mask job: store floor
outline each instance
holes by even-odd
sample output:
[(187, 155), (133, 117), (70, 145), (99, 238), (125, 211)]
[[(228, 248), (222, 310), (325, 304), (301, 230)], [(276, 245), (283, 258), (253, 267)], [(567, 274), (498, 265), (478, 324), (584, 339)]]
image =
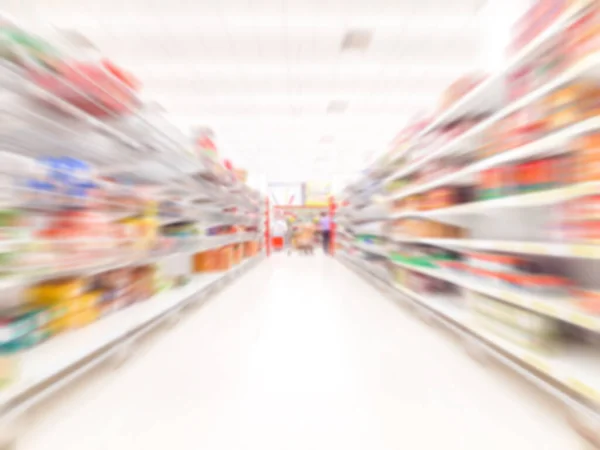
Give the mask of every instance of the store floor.
[(265, 261), (177, 325), (156, 338), (144, 351), (117, 370), (105, 371), (80, 385), (74, 393), (63, 394), (32, 417), (35, 424), (20, 443), (25, 450), (225, 450), (361, 450), (458, 449), (462, 450), (523, 449), (563, 450), (584, 448), (549, 399), (519, 379), (493, 365), (485, 367), (473, 361), (448, 334), (423, 324), (332, 258), (322, 256), (277, 255)]

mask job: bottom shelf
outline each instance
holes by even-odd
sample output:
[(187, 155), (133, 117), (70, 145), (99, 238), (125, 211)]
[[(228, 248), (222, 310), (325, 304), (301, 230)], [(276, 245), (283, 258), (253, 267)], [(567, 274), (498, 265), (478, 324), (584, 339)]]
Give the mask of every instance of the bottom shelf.
[(15, 355), (18, 360), (18, 379), (0, 391), (0, 414), (5, 415), (15, 409), (24, 408), (24, 402), (32, 403), (40, 392), (56, 388), (64, 374), (68, 374), (72, 369), (90, 359), (92, 364), (100, 362), (110, 349), (126, 343), (145, 332), (190, 303), (209, 294), (214, 289), (238, 276), (262, 257), (258, 256), (245, 261), (227, 272), (197, 275), (187, 285), (162, 292), (149, 299), (117, 312), (83, 328), (59, 335), (33, 348)]
[(446, 318), (515, 359), (522, 364), (546, 376), (587, 401), (600, 405), (600, 355), (597, 349), (581, 345), (563, 344), (559, 352), (555, 354), (549, 353), (541, 353), (529, 350), (489, 331), (474, 319), (467, 310), (456, 304), (456, 299), (439, 296), (424, 296), (396, 284), (394, 288), (403, 294), (412, 298), (422, 305)]
[(592, 414), (600, 421), (597, 411), (600, 406), (600, 355), (597, 349), (590, 346), (565, 343), (559, 352), (546, 354), (527, 349), (486, 329), (462, 303), (465, 299), (460, 295), (439, 295), (421, 294), (387, 280), (376, 277), (365, 271), (364, 265), (345, 257), (339, 259), (368, 280), (379, 286), (385, 283), (387, 292), (406, 301), (410, 301), (430, 316), (465, 338), (466, 342), (476, 343), (489, 354), (535, 383), (544, 390), (554, 395), (564, 403), (578, 411), (584, 410), (586, 414)]

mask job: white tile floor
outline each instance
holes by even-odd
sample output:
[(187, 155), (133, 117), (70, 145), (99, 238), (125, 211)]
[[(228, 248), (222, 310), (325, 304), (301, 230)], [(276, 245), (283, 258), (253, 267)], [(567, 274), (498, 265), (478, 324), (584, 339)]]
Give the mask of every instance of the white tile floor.
[(156, 339), (148, 350), (116, 371), (93, 380), (40, 415), (35, 425), (20, 443), (25, 450), (189, 450), (339, 450), (462, 449), (561, 450), (581, 448), (581, 443), (545, 396), (493, 366), (486, 368), (472, 361), (449, 336), (419, 322), (336, 261), (321, 255), (311, 257), (278, 255), (262, 263), (187, 319)]

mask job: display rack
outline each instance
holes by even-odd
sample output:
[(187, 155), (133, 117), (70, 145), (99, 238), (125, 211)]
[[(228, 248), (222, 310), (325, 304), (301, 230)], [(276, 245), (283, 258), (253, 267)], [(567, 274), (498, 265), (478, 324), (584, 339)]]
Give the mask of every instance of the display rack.
[[(2, 96), (0, 175), (2, 181), (0, 239), (2, 303), (0, 333), (0, 445), (14, 441), (23, 414), (53, 392), (111, 356), (130, 354), (137, 339), (157, 326), (180, 315), (238, 277), (262, 258), (268, 230), (268, 204), (260, 193), (248, 187), (236, 171), (225, 168), (212, 148), (201, 148), (172, 126), (164, 115), (140, 99), (138, 82), (104, 58), (92, 57), (68, 39), (46, 40), (7, 17), (0, 16), (0, 92)], [(73, 297), (56, 299), (58, 287), (75, 286)]]
[[(600, 81), (600, 48), (589, 38), (597, 32), (589, 30), (600, 14), (600, 8), (595, 1), (559, 2), (537, 1), (515, 28), (527, 35), (535, 27), (537, 34), (527, 42), (512, 41), (521, 49), (513, 52), (501, 70), (488, 76), (426, 120), (410, 126), (392, 150), (380, 158), (340, 194), (346, 206), (337, 211), (339, 259), (392, 296), (402, 300), (429, 322), (442, 324), (459, 335), (472, 355), (493, 357), (553, 395), (567, 407), (579, 432), (595, 444), (600, 444), (600, 357), (600, 309), (597, 259), (600, 254), (600, 239), (594, 234), (600, 178), (594, 159), (600, 150), (600, 113), (585, 106), (596, 98)], [(536, 185), (540, 172), (550, 175)], [(543, 16), (548, 20), (543, 30), (538, 19)], [(554, 20), (547, 5), (554, 4)]]

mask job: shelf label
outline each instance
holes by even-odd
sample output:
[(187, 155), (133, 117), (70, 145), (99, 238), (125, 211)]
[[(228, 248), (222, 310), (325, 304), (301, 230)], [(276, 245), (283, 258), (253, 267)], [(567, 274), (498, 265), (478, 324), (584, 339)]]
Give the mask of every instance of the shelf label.
[(533, 301), (531, 307), (536, 311), (541, 312), (546, 314), (555, 315), (557, 314), (557, 310), (556, 307), (545, 302), (539, 301)]
[(538, 244), (523, 244), (520, 249), (517, 245), (515, 249), (515, 250), (520, 251), (518, 250), (525, 252), (523, 253), (542, 254), (548, 254), (547, 248), (542, 245)]
[(597, 390), (575, 378), (568, 378), (566, 381), (566, 385), (580, 394), (586, 398), (594, 401), (595, 402), (600, 402), (600, 394)]
[(537, 357), (527, 354), (522, 356), (522, 360), (526, 363), (535, 368), (541, 372), (548, 374), (551, 374), (551, 370), (549, 364)]
[[(514, 292), (508, 291), (503, 291), (498, 293), (497, 297), (518, 305), (523, 305), (526, 303), (520, 295)], [(490, 294), (493, 296), (496, 294)]]
[(594, 329), (598, 329), (598, 322), (596, 318), (586, 314), (580, 313), (574, 313), (567, 319), (571, 322), (577, 325), (587, 328)]
[(570, 253), (574, 256), (587, 258), (591, 258), (598, 257), (600, 253), (599, 249), (595, 246), (585, 245), (573, 245), (570, 249)]

